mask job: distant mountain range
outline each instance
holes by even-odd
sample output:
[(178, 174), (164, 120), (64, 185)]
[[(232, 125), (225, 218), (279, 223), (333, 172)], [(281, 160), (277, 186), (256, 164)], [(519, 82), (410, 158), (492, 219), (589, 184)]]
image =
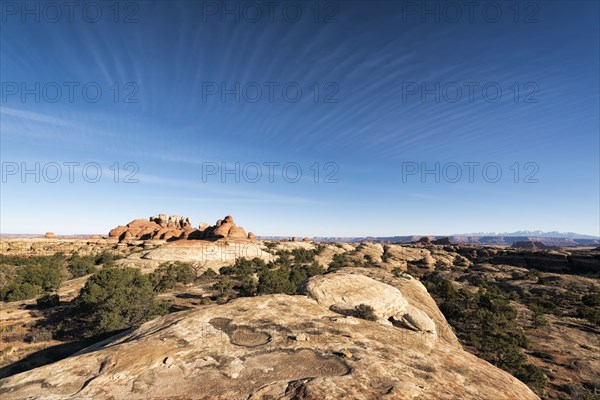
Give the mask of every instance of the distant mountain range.
[[(588, 246), (595, 246), (600, 245), (600, 237), (579, 234), (570, 232), (566, 233), (554, 232), (530, 231), (519, 231), (510, 233), (478, 233), (462, 234), (438, 236), (439, 235), (418, 235), (398, 236), (376, 237), (372, 236), (362, 237), (313, 237), (312, 240), (326, 242), (361, 242), (365, 241), (403, 243), (415, 242), (424, 236), (428, 236), (433, 240), (444, 238), (449, 238), (450, 242), (456, 244), (511, 245), (515, 242), (524, 242), (531, 241), (540, 242), (549, 246), (567, 247)], [(258, 239), (269, 240), (278, 240), (288, 238), (281, 236), (262, 236)]]
[(582, 239), (600, 239), (600, 237), (596, 236), (585, 235), (572, 232), (557, 232), (559, 231), (544, 232), (539, 230), (533, 231), (524, 230), (526, 231), (518, 231), (509, 233), (483, 232), (463, 234), (456, 234), (451, 236), (494, 236), (517, 237), (525, 237), (548, 238), (559, 238)]

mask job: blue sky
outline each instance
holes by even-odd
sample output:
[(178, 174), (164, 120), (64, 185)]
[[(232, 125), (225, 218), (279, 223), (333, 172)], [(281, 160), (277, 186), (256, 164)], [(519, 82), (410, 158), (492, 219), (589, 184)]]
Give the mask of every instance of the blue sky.
[[(222, 13), (223, 2), (144, 2), (99, 2), (100, 10), (81, 2), (74, 10), (43, 8), (36, 2), (11, 2), (17, 8), (2, 5), (0, 62), (2, 87), (0, 118), (2, 177), (0, 230), (3, 234), (52, 231), (59, 233), (105, 233), (116, 225), (162, 212), (190, 216), (195, 225), (231, 214), (241, 226), (260, 235), (347, 236), (425, 234), (529, 230), (570, 231), (600, 236), (599, 4), (593, 1), (519, 3), (516, 11), (513, 2), (478, 3), (470, 14), (465, 2), (457, 2), (459, 9), (444, 8), (445, 2), (274, 2), (273, 14), (261, 3), (227, 2), (229, 13)], [(224, 167), (235, 170), (237, 162), (240, 179), (222, 174)], [(421, 176), (422, 169), (437, 170), (439, 182), (434, 173)], [(102, 170), (101, 178), (93, 183), (96, 167)], [(66, 163), (75, 163), (73, 180)], [(258, 165), (263, 175), (252, 183)], [(23, 167), (35, 171), (22, 177)]]

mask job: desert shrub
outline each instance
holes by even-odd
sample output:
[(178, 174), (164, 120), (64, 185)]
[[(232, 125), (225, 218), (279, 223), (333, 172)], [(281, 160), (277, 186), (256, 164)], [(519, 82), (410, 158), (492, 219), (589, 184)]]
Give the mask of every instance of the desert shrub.
[(76, 278), (97, 272), (97, 269), (95, 263), (95, 258), (92, 256), (80, 256), (75, 252), (71, 257), (67, 265), (67, 268), (72, 278)]
[(213, 270), (214, 269), (208, 268), (201, 274), (199, 278), (201, 281), (208, 280), (209, 280), (214, 278), (219, 275)]
[[(308, 253), (302, 252), (296, 253), (301, 261), (313, 260), (309, 263), (297, 263), (293, 259), (292, 252), (282, 251), (278, 253), (279, 259), (271, 261), (267, 265), (262, 259), (256, 258), (251, 260), (240, 258), (235, 261), (234, 265), (222, 267), (220, 271), (221, 276), (225, 276), (232, 281), (233, 289), (237, 290), (240, 296), (251, 296), (265, 294), (281, 293), (294, 294), (299, 283), (313, 276), (325, 273), (325, 271), (312, 256), (307, 255)], [(255, 277), (258, 276), (258, 283)]]
[(292, 263), (292, 259), (291, 252), (284, 250), (280, 250), (275, 254), (279, 257), (278, 258), (276, 262), (277, 264), (285, 267), (289, 267)]
[(356, 263), (352, 260), (350, 258), (347, 253), (341, 253), (339, 254), (335, 254), (330, 264), (329, 265), (329, 270), (333, 271), (346, 267), (351, 267), (355, 266)]
[(149, 278), (153, 285), (155, 292), (163, 292), (174, 288), (177, 283), (189, 284), (193, 282), (195, 278), (195, 273), (194, 269), (190, 264), (177, 261), (173, 263), (166, 263), (160, 264), (156, 270), (149, 274)]
[(561, 277), (557, 276), (543, 276), (538, 279), (537, 284), (543, 285), (554, 286), (560, 286), (561, 281)]
[(255, 296), (257, 292), (257, 283), (253, 276), (246, 276), (240, 283), (239, 288), (238, 286), (239, 295), (244, 297), (248, 297)]
[(522, 297), (521, 302), (522, 303), (533, 309), (533, 308), (537, 309), (540, 313), (557, 313), (560, 311), (559, 307), (564, 300), (559, 293), (549, 294), (547, 293), (532, 295), (528, 293), (524, 293)]
[(237, 297), (237, 293), (234, 289), (235, 287), (235, 283), (230, 277), (221, 275), (215, 283), (214, 283), (212, 288), (217, 292), (214, 298), (220, 304), (228, 301), (233, 298)]
[(568, 384), (562, 386), (561, 390), (569, 395), (568, 398), (580, 400), (600, 400), (600, 381), (597, 382), (579, 382)]
[(315, 250), (314, 250), (316, 255), (320, 255), (327, 247), (325, 244), (319, 243), (318, 245), (317, 243)]
[(232, 266), (227, 266), (221, 267), (219, 271), (221, 275), (226, 275), (239, 278), (240, 279), (250, 276), (257, 272), (267, 268), (267, 264), (261, 259), (256, 257), (252, 259), (242, 258), (237, 258)]
[[(277, 253), (279, 258), (268, 263), (259, 258), (248, 259), (238, 258), (232, 266), (226, 266), (219, 268), (220, 275), (213, 288), (218, 293), (217, 298), (222, 301), (237, 295), (242, 296), (250, 296), (279, 293), (296, 294), (298, 285), (305, 280), (316, 275), (324, 274), (326, 270), (318, 264), (315, 258), (315, 250), (297, 252), (281, 251)], [(216, 278), (212, 272), (202, 278), (207, 280)], [(297, 263), (295, 257), (302, 261)]]
[(309, 278), (313, 276), (320, 275), (324, 274), (327, 271), (315, 260), (310, 264), (302, 267), (301, 270), (305, 272), (304, 273), (305, 278)]
[(6, 264), (0, 263), (0, 299), (2, 299), (1, 293), (4, 288), (14, 281), (15, 275), (16, 277), (17, 266), (10, 264)]
[(600, 306), (600, 292), (592, 292), (581, 297), (581, 302), (586, 306), (592, 307), (596, 307)]
[(17, 274), (17, 281), (20, 283), (27, 283), (41, 287), (45, 291), (56, 290), (65, 278), (64, 259), (62, 254), (48, 257), (39, 257), (33, 258), (30, 264), (18, 269)]
[(9, 257), (5, 256), (0, 256), (0, 300), (7, 301), (17, 301), (30, 299), (45, 291), (53, 291), (58, 288), (66, 276), (65, 261), (65, 256), (61, 253), (56, 253), (51, 256), (38, 256), (29, 258), (12, 256)]
[(377, 316), (375, 315), (373, 307), (365, 304), (360, 304), (354, 308), (352, 314), (355, 317), (371, 321), (375, 321), (377, 320)]
[(546, 383), (546, 379), (542, 372), (533, 365), (529, 364), (522, 350), (529, 345), (526, 336), (518, 330), (514, 320), (518, 314), (516, 310), (498, 287), (490, 283), (482, 283), (477, 294), (464, 289), (455, 290), (451, 282), (432, 274), (424, 277), (426, 286), (438, 304), (443, 314), (455, 330), (458, 336), (468, 347), (472, 348), (475, 354), (520, 379), (536, 392), (541, 394)]
[(268, 250), (273, 250), (277, 247), (279, 243), (277, 242), (264, 242), (265, 248), (266, 246)]
[(35, 285), (30, 283), (18, 283), (14, 282), (6, 286), (3, 290), (3, 300), (8, 302), (19, 301), (30, 299), (35, 297), (41, 293), (42, 289), (39, 285)]
[(59, 305), (60, 301), (59, 295), (57, 294), (46, 294), (36, 300), (36, 302), (39, 308), (48, 308), (53, 307)]
[(453, 265), (459, 267), (466, 267), (470, 264), (469, 263), (468, 259), (463, 256), (459, 255), (458, 255), (454, 258), (453, 263)]
[(201, 298), (200, 303), (202, 305), (208, 305), (213, 304), (212, 298), (205, 296)]
[(577, 316), (587, 320), (596, 326), (600, 326), (600, 309), (597, 307), (593, 307), (581, 306), (577, 308)]
[(116, 255), (109, 251), (105, 250), (97, 255), (95, 258), (95, 264), (97, 265), (101, 265), (105, 268), (110, 268), (115, 266), (115, 261), (120, 259), (123, 257), (120, 255)]
[(219, 272), (223, 275), (235, 275), (241, 277), (249, 276), (254, 273), (255, 269), (252, 261), (248, 259), (244, 258), (237, 258), (232, 266), (227, 266), (220, 268)]
[(382, 262), (386, 263), (390, 261), (391, 261), (390, 248), (390, 246), (388, 245), (384, 245), (383, 248), (383, 253), (381, 257), (382, 261)]
[[(296, 294), (296, 288), (295, 277), (290, 275), (291, 271), (285, 268), (280, 268), (278, 269), (273, 269), (262, 271), (259, 275), (259, 281), (257, 287), (257, 292), (259, 295), (280, 293), (291, 294)], [(291, 276), (293, 280), (289, 280)]]
[(90, 336), (104, 334), (137, 326), (146, 321), (156, 316), (166, 314), (169, 304), (156, 301), (154, 289), (149, 277), (141, 274), (140, 270), (135, 268), (126, 268), (122, 269), (110, 268), (101, 271), (93, 275), (85, 284), (75, 302), (79, 316), (84, 322), (86, 329), (85, 335)]
[(49, 341), (53, 339), (53, 333), (51, 329), (44, 327), (33, 327), (30, 332), (26, 339), (30, 343), (37, 343)]
[(447, 280), (443, 280), (439, 282), (435, 288), (435, 293), (445, 301), (451, 301), (457, 298), (457, 292), (451, 282)]
[(221, 297), (230, 295), (233, 290), (234, 286), (234, 282), (229, 278), (227, 277), (222, 277), (213, 285), (213, 289), (217, 291), (218, 295)]
[(294, 263), (299, 264), (310, 263), (314, 261), (316, 256), (316, 250), (310, 250), (303, 248), (295, 248), (297, 249), (293, 249), (291, 253), (294, 259)]
[(546, 385), (547, 380), (541, 369), (534, 365), (522, 362), (515, 372), (514, 376), (529, 386), (533, 390), (538, 394), (542, 394)]
[(375, 261), (371, 255), (367, 254), (365, 254), (362, 261), (357, 266), (368, 268), (374, 268), (379, 266), (379, 263)]
[(548, 325), (548, 320), (544, 317), (544, 313), (542, 309), (534, 305), (530, 307), (533, 313), (532, 318), (533, 327), (536, 328), (540, 328)]
[(523, 275), (523, 279), (528, 280), (538, 281), (541, 275), (541, 272), (536, 269), (532, 268), (531, 268)]

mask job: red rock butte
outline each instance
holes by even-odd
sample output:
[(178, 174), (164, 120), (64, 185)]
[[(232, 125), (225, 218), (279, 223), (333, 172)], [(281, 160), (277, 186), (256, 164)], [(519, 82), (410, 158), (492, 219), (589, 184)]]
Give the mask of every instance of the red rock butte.
[(169, 216), (165, 214), (159, 214), (146, 219), (136, 219), (124, 226), (119, 226), (113, 229), (109, 233), (109, 238), (121, 241), (134, 240), (165, 240), (169, 241), (182, 240), (209, 240), (230, 239), (255, 240), (255, 236), (251, 231), (247, 234), (244, 228), (237, 226), (234, 222), (233, 217), (229, 215), (222, 219), (217, 220), (215, 224), (211, 226), (206, 223), (201, 223), (198, 228), (194, 228), (189, 217), (175, 216)]

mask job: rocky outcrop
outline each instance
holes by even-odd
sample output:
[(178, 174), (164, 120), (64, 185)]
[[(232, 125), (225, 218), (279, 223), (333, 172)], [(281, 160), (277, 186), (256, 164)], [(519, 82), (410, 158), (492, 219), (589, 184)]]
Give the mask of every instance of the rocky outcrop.
[(372, 307), (380, 323), (390, 324), (389, 319), (400, 314), (408, 308), (408, 302), (397, 289), (389, 285), (374, 280), (366, 276), (354, 274), (337, 273), (318, 276), (311, 279), (307, 286), (307, 294), (327, 309), (346, 310), (351, 310), (362, 303)]
[(59, 237), (59, 236), (52, 232), (46, 232), (44, 236), (44, 238), (49, 239), (58, 239)]
[[(114, 249), (115, 242), (103, 239), (81, 238), (61, 238), (56, 239), (38, 238), (6, 238), (8, 239), (0, 238), (0, 255), (24, 257), (39, 256), (50, 256), (60, 252), (70, 256), (72, 254), (77, 252), (80, 255), (84, 255), (97, 254), (101, 252)], [(137, 246), (131, 246), (132, 249)]]
[[(88, 348), (69, 358), (0, 380), (0, 397), (7, 400), (28, 398), (119, 399), (201, 399), (355, 399), (508, 399), (533, 400), (538, 398), (528, 387), (507, 373), (465, 351), (458, 345), (441, 336), (436, 340), (428, 331), (445, 331), (450, 329), (443, 320), (432, 318), (438, 311), (429, 295), (408, 278), (398, 288), (358, 274), (339, 273), (310, 278), (308, 296), (271, 295), (236, 299), (226, 304), (205, 306), (170, 314)], [(402, 320), (397, 324), (384, 323), (345, 316), (330, 310), (330, 303), (352, 305), (357, 302), (379, 304), (377, 312), (383, 318), (393, 314)]]
[(223, 220), (218, 220), (214, 226), (210, 226), (203, 230), (203, 239), (244, 239), (248, 237), (245, 231), (242, 227), (238, 227), (235, 223), (232, 216), (226, 216)]
[(205, 223), (200, 224), (199, 228), (194, 228), (189, 217), (175, 216), (169, 216), (165, 214), (159, 214), (149, 218), (148, 220), (140, 219), (133, 220), (125, 226), (119, 226), (113, 229), (109, 233), (109, 238), (121, 241), (129, 240), (165, 240), (170, 241), (183, 239), (194, 240), (242, 239), (251, 239), (243, 228), (236, 225), (231, 216), (227, 216), (222, 220), (218, 220), (214, 226), (210, 226)]
[(154, 222), (163, 228), (180, 229), (184, 230), (187, 228), (191, 228), (192, 226), (191, 222), (189, 217), (173, 216), (169, 216), (165, 214), (158, 214), (158, 215), (150, 217), (150, 222)]
[(578, 250), (562, 251), (535, 249), (523, 249), (508, 248), (494, 251), (488, 250), (487, 257), (480, 257), (477, 261), (484, 260), (494, 264), (499, 264), (512, 265), (527, 268), (534, 268), (542, 271), (560, 273), (582, 274), (594, 276), (600, 275), (600, 254), (592, 251)]
[(452, 244), (452, 243), (449, 237), (444, 237), (432, 241), (431, 243), (437, 245), (448, 245)]
[(522, 249), (539, 250), (557, 250), (560, 248), (556, 246), (551, 246), (547, 245), (540, 241), (535, 241), (530, 240), (526, 241), (514, 241), (511, 247), (514, 248)]

